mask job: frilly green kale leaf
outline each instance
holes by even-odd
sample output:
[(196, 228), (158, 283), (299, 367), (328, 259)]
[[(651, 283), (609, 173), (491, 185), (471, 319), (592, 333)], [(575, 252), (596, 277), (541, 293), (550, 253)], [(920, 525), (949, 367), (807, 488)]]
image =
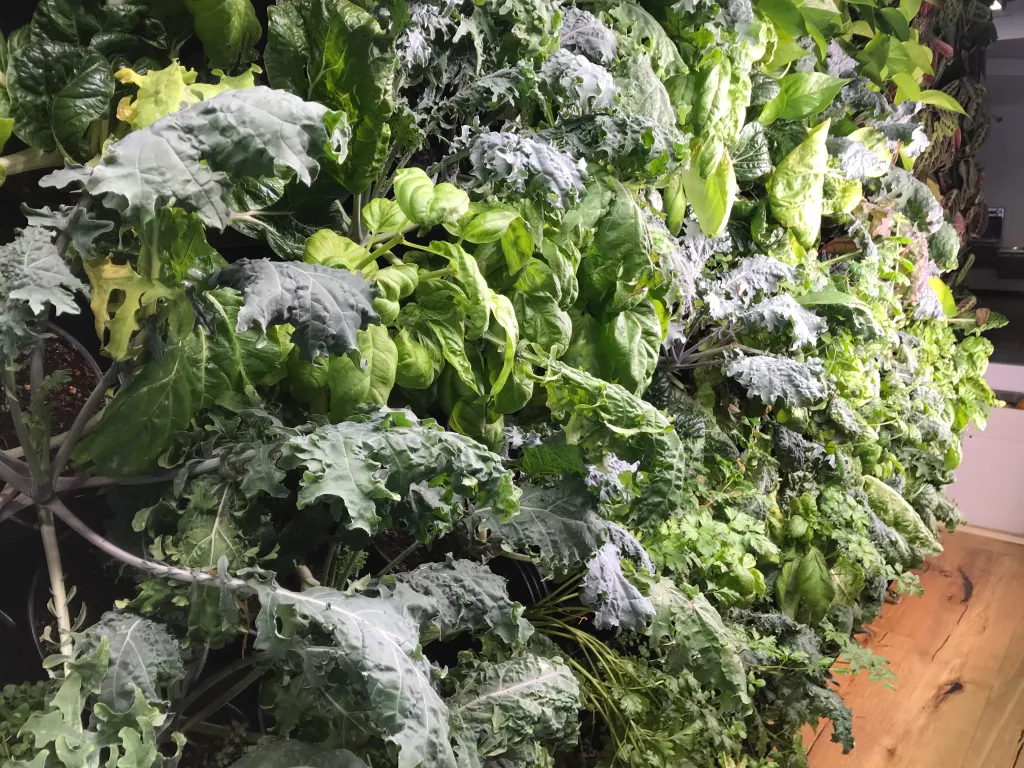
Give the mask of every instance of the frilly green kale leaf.
[(542, 754), (537, 744), (554, 749), (574, 746), (577, 742), (579, 725), (577, 713), (580, 703), (580, 689), (575, 676), (559, 658), (550, 659), (528, 654), (499, 663), (480, 662), (462, 679), (456, 692), (448, 701), (456, 727), (469, 732), (481, 757), (498, 756), (519, 765), (531, 765)]
[(618, 53), (618, 44), (615, 34), (609, 29), (595, 16), (589, 12), (573, 7), (564, 10), (560, 36), (560, 43), (562, 47), (574, 53), (582, 54), (595, 63), (606, 66), (613, 62)]
[(9, 361), (14, 361), (38, 339), (46, 336), (41, 319), (47, 309), (52, 308), (56, 314), (67, 313), (76, 315), (79, 311), (74, 295), (87, 287), (74, 277), (61, 257), (50, 233), (40, 227), (32, 226), (19, 233), (13, 241), (0, 247), (0, 355)]
[(482, 134), (468, 141), (469, 157), (472, 167), (472, 173), (482, 191), (504, 197), (511, 194), (528, 197), (540, 203), (565, 209), (579, 200), (584, 190), (583, 165), (554, 148), (537, 140), (508, 132)]
[(307, 766), (311, 768), (370, 768), (367, 764), (350, 751), (343, 749), (331, 749), (296, 739), (283, 739), (263, 738), (228, 768), (296, 768), (296, 766)]
[(138, 693), (148, 702), (158, 702), (165, 698), (166, 687), (183, 678), (185, 673), (181, 658), (181, 647), (164, 625), (128, 613), (105, 612), (99, 621), (87, 630), (77, 649), (77, 654), (86, 655), (98, 648), (105, 641), (109, 649), (109, 667), (102, 681), (97, 700), (119, 714), (130, 710)]
[(826, 323), (814, 313), (804, 308), (789, 294), (768, 297), (742, 312), (737, 317), (740, 322), (765, 328), (770, 332), (787, 329), (792, 340), (791, 348), (795, 350), (805, 346), (814, 345), (826, 328)]
[(617, 91), (615, 83), (610, 72), (581, 55), (574, 54), (564, 49), (559, 49), (551, 54), (541, 65), (537, 78), (540, 90), (544, 97), (551, 105), (555, 105), (562, 114), (581, 115), (608, 109), (614, 104)]
[(942, 206), (928, 187), (908, 172), (899, 167), (891, 167), (880, 180), (882, 195), (894, 202), (898, 210), (905, 214), (919, 231), (932, 235), (942, 226), (944, 219)]
[[(451, 746), (448, 708), (433, 686), (431, 665), (420, 650), (419, 627), (388, 602), (361, 595), (349, 595), (323, 587), (312, 588), (299, 593), (280, 588), (267, 574), (256, 574), (250, 582), (261, 602), (256, 648), (280, 658), (296, 652), (316, 661), (318, 685), (328, 685), (331, 672), (343, 675), (352, 691), (369, 706), (371, 717), (366, 721), (380, 731), (384, 739), (396, 747), (399, 767), (414, 768), (421, 765), (454, 768), (457, 762)], [(291, 626), (296, 617), (320, 629), (330, 638), (331, 644), (317, 645), (315, 640), (280, 632), (280, 621)]]
[(747, 391), (749, 396), (758, 398), (767, 405), (773, 405), (779, 400), (792, 407), (806, 407), (818, 404), (828, 396), (829, 388), (825, 380), (825, 370), (820, 360), (814, 359), (802, 363), (792, 359), (767, 355), (757, 355), (737, 358), (726, 363), (725, 368), (726, 375), (737, 380)]
[(345, 353), (357, 347), (357, 332), (379, 322), (379, 317), (371, 306), (377, 289), (360, 274), (315, 264), (278, 262), (242, 259), (212, 276), (210, 283), (236, 289), (243, 294), (244, 302), (237, 319), (237, 332), (242, 333), (254, 323), (265, 331), (275, 325), (289, 323), (296, 329), (291, 338), (307, 361), (322, 355)]
[(269, 177), (294, 178), (308, 186), (319, 172), (320, 160), (332, 154), (331, 143), (337, 136), (331, 136), (324, 122), (332, 113), (317, 103), (305, 102), (293, 95), (261, 86), (227, 92), (171, 114), (113, 144), (94, 168), (81, 170), (75, 177), (61, 172), (50, 175), (48, 183), (61, 188), (72, 181), (84, 182), (86, 192), (134, 222), (141, 222), (166, 206), (173, 206), (197, 213), (207, 225), (222, 229), (230, 222), (231, 177)]
[(743, 259), (738, 265), (708, 286), (705, 300), (708, 305), (711, 316), (716, 319), (721, 319), (749, 305), (758, 294), (768, 296), (777, 292), (782, 282), (796, 280), (796, 269), (770, 256), (757, 255)]
[(442, 641), (467, 631), (493, 633), (510, 646), (522, 647), (533, 633), (533, 627), (523, 617), (524, 606), (509, 599), (506, 581), (483, 565), (465, 560), (455, 560), (442, 563), (428, 563), (389, 579), (385, 578), (380, 590), (390, 602), (400, 606), (403, 613), (418, 626), (423, 634), (437, 633)]
[(517, 489), (513, 486), (511, 473), (502, 466), (501, 458), (467, 436), (441, 429), (433, 420), (419, 420), (409, 411), (383, 408), (353, 415), (350, 420), (337, 424), (324, 426), (307, 435), (293, 438), (284, 447), (283, 466), (305, 469), (297, 502), (300, 508), (324, 499), (332, 503), (337, 518), (343, 509), (347, 514), (349, 527), (373, 533), (378, 526), (378, 503), (407, 501), (413, 491), (426, 488), (441, 477), (445, 481), (430, 494), (417, 493), (417, 498), (428, 503), (423, 510), (412, 504), (389, 507), (392, 517), (405, 523), (423, 541), (450, 528), (467, 498), (488, 509), (495, 520), (506, 520), (518, 511)]

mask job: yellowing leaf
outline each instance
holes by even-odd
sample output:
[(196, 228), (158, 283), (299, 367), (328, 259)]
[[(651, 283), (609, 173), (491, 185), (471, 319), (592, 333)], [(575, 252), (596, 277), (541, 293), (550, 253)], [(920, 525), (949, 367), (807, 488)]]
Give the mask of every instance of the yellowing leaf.
[(212, 70), (221, 80), (216, 84), (196, 83), (197, 73), (173, 61), (169, 66), (140, 74), (129, 68), (122, 68), (115, 73), (115, 78), (122, 82), (136, 85), (138, 89), (135, 98), (125, 97), (118, 103), (117, 118), (130, 124), (133, 130), (144, 128), (169, 114), (179, 111), (183, 107), (203, 101), (228, 90), (255, 87), (255, 75), (263, 71), (256, 65), (236, 77), (227, 76), (220, 70)]
[(169, 297), (172, 293), (166, 286), (142, 277), (128, 265), (115, 265), (108, 258), (99, 263), (85, 263), (84, 268), (91, 284), (93, 296), (90, 305), (94, 316), (97, 335), (102, 341), (109, 331), (109, 338), (102, 348), (115, 360), (124, 360), (130, 356), (128, 350), (131, 335), (140, 327), (137, 315), (140, 309), (152, 307), (159, 299)]

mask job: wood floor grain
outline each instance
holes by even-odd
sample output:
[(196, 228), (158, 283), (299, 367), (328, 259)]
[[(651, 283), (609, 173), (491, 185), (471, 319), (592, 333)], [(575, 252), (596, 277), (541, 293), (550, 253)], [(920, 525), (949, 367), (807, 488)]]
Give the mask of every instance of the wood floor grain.
[(1024, 545), (966, 533), (944, 536), (945, 553), (929, 561), (920, 576), (925, 595), (906, 598), (897, 605), (887, 605), (865, 644), (889, 659), (898, 678), (895, 690), (888, 690), (864, 677), (840, 679), (842, 695), (852, 709), (856, 748), (846, 757), (831, 739), (831, 724), (809, 734), (810, 768), (1024, 768)]

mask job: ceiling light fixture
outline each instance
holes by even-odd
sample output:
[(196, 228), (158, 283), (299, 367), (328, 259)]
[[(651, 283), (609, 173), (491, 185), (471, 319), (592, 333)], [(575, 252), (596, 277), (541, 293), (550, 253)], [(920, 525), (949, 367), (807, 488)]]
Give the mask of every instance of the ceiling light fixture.
[(993, 0), (991, 7), (991, 11), (998, 11), (1002, 10), (1002, 4), (997, 0)]

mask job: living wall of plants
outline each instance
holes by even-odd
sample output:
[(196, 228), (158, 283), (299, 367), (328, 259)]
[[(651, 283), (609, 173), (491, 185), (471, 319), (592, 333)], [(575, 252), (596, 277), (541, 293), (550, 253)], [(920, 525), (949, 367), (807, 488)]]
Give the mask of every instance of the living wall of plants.
[[(0, 533), (19, 522), (40, 529), (53, 598), (47, 680), (4, 688), (0, 729), (5, 768), (142, 768), (233, 763), (238, 767), (804, 766), (801, 727), (831, 719), (835, 740), (852, 749), (851, 716), (834, 685), (837, 674), (863, 673), (889, 683), (887, 664), (852, 641), (890, 596), (917, 590), (913, 567), (942, 550), (937, 533), (961, 520), (943, 494), (960, 460), (960, 432), (998, 403), (982, 377), (992, 348), (981, 334), (1001, 321), (942, 280), (961, 260), (964, 184), (942, 170), (952, 124), (963, 147), (963, 90), (928, 87), (963, 41), (921, 21), (955, 13), (917, 0), (641, 0), (280, 0), (268, 8), (242, 0), (42, 0), (30, 23), (0, 43), (0, 168), (39, 183), (23, 206), (24, 228), (0, 249), (0, 340), (8, 418), (20, 446), (0, 453)], [(67, 423), (55, 428), (53, 400), (70, 375), (44, 366), (50, 320), (79, 313), (102, 349), (103, 373)], [(95, 583), (67, 583), (62, 562), (86, 551), (121, 595), (115, 605), (88, 605)]]

